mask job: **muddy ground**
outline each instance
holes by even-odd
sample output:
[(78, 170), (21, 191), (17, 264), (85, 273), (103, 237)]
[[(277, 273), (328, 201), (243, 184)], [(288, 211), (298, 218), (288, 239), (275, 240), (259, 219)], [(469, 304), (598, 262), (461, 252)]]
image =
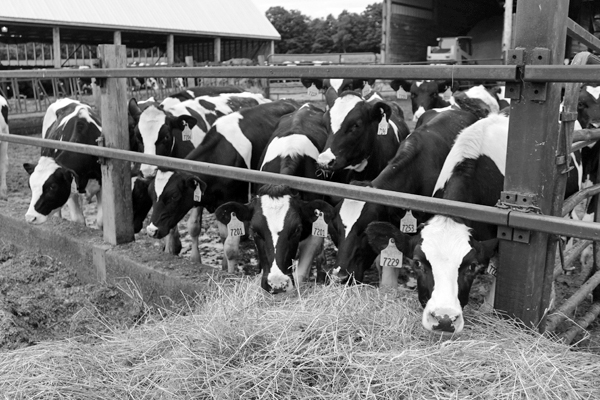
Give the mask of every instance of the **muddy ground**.
[[(21, 251), (5, 243), (0, 243), (0, 350), (7, 350), (34, 344), (40, 341), (63, 339), (83, 335), (84, 340), (93, 340), (95, 334), (100, 334), (119, 327), (129, 327), (140, 321), (148, 310), (134, 290), (128, 287), (83, 284), (77, 280), (76, 275), (58, 261), (34, 251)], [(9, 195), (8, 204), (23, 209), (28, 205), (30, 197), (26, 173), (22, 166), (23, 162), (35, 162), (39, 156), (39, 148), (10, 143), (10, 164), (8, 177)], [(202, 260), (205, 265), (220, 269), (222, 260), (222, 247), (212, 223), (213, 217), (205, 212), (203, 220), (203, 233), (200, 239)], [(557, 287), (558, 299), (568, 296), (581, 284), (577, 265), (573, 275), (559, 277)], [(591, 334), (580, 338), (580, 347), (600, 354), (600, 321), (595, 321), (590, 330)], [(246, 273), (257, 274), (253, 243), (248, 241), (243, 244), (243, 261), (248, 266)], [(479, 307), (487, 288), (485, 277), (473, 286), (470, 306)], [(161, 242), (150, 238), (142, 233), (136, 235), (136, 240), (147, 252), (160, 251)], [(183, 248), (180, 257), (189, 258), (190, 246), (185, 220), (180, 225)], [(95, 202), (84, 206), (88, 226), (95, 226)], [(329, 241), (326, 249), (328, 264), (332, 267), (335, 257), (335, 247)], [(366, 276), (367, 283), (376, 284), (378, 279), (376, 271), (372, 270)], [(589, 300), (579, 308), (578, 315), (589, 305)], [(405, 286), (409, 277), (405, 273), (401, 280)]]

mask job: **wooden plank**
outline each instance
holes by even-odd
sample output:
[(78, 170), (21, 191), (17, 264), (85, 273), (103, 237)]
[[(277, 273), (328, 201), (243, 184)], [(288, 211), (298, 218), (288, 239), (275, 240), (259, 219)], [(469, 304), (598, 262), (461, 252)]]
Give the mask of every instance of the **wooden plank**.
[(167, 63), (170, 67), (171, 66), (175, 63), (174, 52), (174, 35), (170, 33), (167, 37), (166, 53), (167, 59)]
[[(131, 183), (130, 162), (112, 159), (107, 159), (102, 168), (102, 187), (104, 230), (104, 241), (114, 245), (134, 241), (132, 204), (131, 197)], [(127, 95), (126, 80), (122, 78), (108, 78), (102, 92), (101, 110), (104, 145), (109, 148), (129, 150), (129, 143), (127, 119)], [(126, 66), (126, 47), (122, 45), (99, 45), (98, 54), (104, 68), (122, 68)]]
[(221, 38), (218, 37), (214, 39), (214, 61), (218, 62), (222, 61), (221, 59), (222, 49), (221, 42)]
[(52, 34), (53, 32), (53, 62), (54, 68), (61, 68), (62, 63), (61, 62), (61, 53), (60, 32), (60, 28), (58, 27), (53, 27)]
[(600, 52), (600, 40), (591, 33), (575, 22), (569, 18), (567, 20), (567, 35), (573, 38), (587, 46), (591, 50), (596, 52)]
[[(534, 200), (544, 215), (561, 212), (553, 209), (553, 197), (557, 171), (556, 160), (558, 121), (557, 115), (560, 101), (560, 86), (556, 84), (547, 84), (545, 101), (536, 100), (535, 89), (528, 83), (523, 83), (521, 90), (521, 98), (511, 103), (511, 110), (504, 190), (524, 195), (533, 194), (538, 197)], [(495, 308), (509, 316), (514, 317), (531, 327), (543, 327), (542, 320), (549, 301), (553, 270), (552, 262), (548, 266), (547, 257), (548, 248), (548, 233), (531, 232), (529, 244), (503, 240), (499, 241), (500, 263), (498, 271)], [(515, 46), (525, 51), (524, 64), (562, 64), (565, 46), (566, 22), (569, 0), (532, 0), (517, 2)], [(512, 211), (515, 220), (524, 219), (525, 213)], [(539, 52), (540, 47), (551, 50), (549, 56)]]

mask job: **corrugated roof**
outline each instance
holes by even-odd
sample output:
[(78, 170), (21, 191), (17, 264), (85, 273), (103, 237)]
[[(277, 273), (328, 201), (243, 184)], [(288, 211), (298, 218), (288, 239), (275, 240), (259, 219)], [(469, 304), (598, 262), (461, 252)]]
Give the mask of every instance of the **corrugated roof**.
[(148, 31), (166, 33), (220, 36), (280, 40), (280, 35), (260, 10), (249, 0), (57, 0), (53, 1), (43, 0), (17, 0), (13, 1), (4, 1), (0, 9), (0, 19), (10, 21), (115, 29)]

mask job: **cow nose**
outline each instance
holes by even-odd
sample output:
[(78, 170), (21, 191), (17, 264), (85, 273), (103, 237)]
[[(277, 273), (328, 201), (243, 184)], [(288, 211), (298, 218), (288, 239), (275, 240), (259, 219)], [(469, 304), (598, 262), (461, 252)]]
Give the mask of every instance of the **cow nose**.
[(330, 148), (327, 149), (327, 150), (320, 154), (319, 155), (317, 159), (317, 163), (322, 167), (327, 168), (332, 167), (335, 162), (336, 158), (336, 157), (332, 152)]
[(158, 228), (152, 224), (150, 224), (146, 229), (148, 236), (152, 237), (156, 237), (158, 233)]
[(144, 178), (149, 178), (155, 176), (156, 174), (157, 167), (150, 165), (146, 164), (142, 164), (140, 168), (140, 170)]
[(334, 270), (334, 281), (341, 284), (347, 284), (350, 279), (350, 274), (347, 270), (340, 268), (342, 267), (337, 267), (339, 268), (336, 268), (337, 272), (336, 274)]
[(459, 319), (463, 317), (460, 315), (450, 316), (447, 314), (438, 314), (431, 312), (431, 318), (433, 319), (432, 328), (435, 331), (440, 331), (444, 332), (453, 333), (457, 330)]
[(35, 223), (36, 221), (36, 216), (32, 215), (26, 215), (25, 218), (26, 218), (26, 222), (32, 224), (30, 223)]

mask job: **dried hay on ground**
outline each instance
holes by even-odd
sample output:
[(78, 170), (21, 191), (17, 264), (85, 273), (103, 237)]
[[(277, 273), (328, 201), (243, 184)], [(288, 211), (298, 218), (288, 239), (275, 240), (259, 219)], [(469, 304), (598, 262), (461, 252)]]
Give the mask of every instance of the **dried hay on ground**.
[(537, 334), (519, 329), (509, 322), (469, 311), (465, 331), (453, 339), (430, 334), (421, 327), (421, 310), (410, 292), (388, 292), (367, 287), (318, 287), (299, 294), (271, 296), (262, 291), (256, 282), (247, 280), (215, 285), (217, 290), (203, 295), (203, 300), (192, 302), (186, 312), (159, 320), (149, 320), (129, 331), (114, 331), (93, 344), (75, 340), (42, 343), (32, 347), (0, 354), (0, 391), (6, 398), (141, 399), (167, 398), (196, 399), (351, 399), (366, 398), (389, 399), (515, 399), (580, 399), (597, 398), (600, 385), (600, 356), (574, 351)]

